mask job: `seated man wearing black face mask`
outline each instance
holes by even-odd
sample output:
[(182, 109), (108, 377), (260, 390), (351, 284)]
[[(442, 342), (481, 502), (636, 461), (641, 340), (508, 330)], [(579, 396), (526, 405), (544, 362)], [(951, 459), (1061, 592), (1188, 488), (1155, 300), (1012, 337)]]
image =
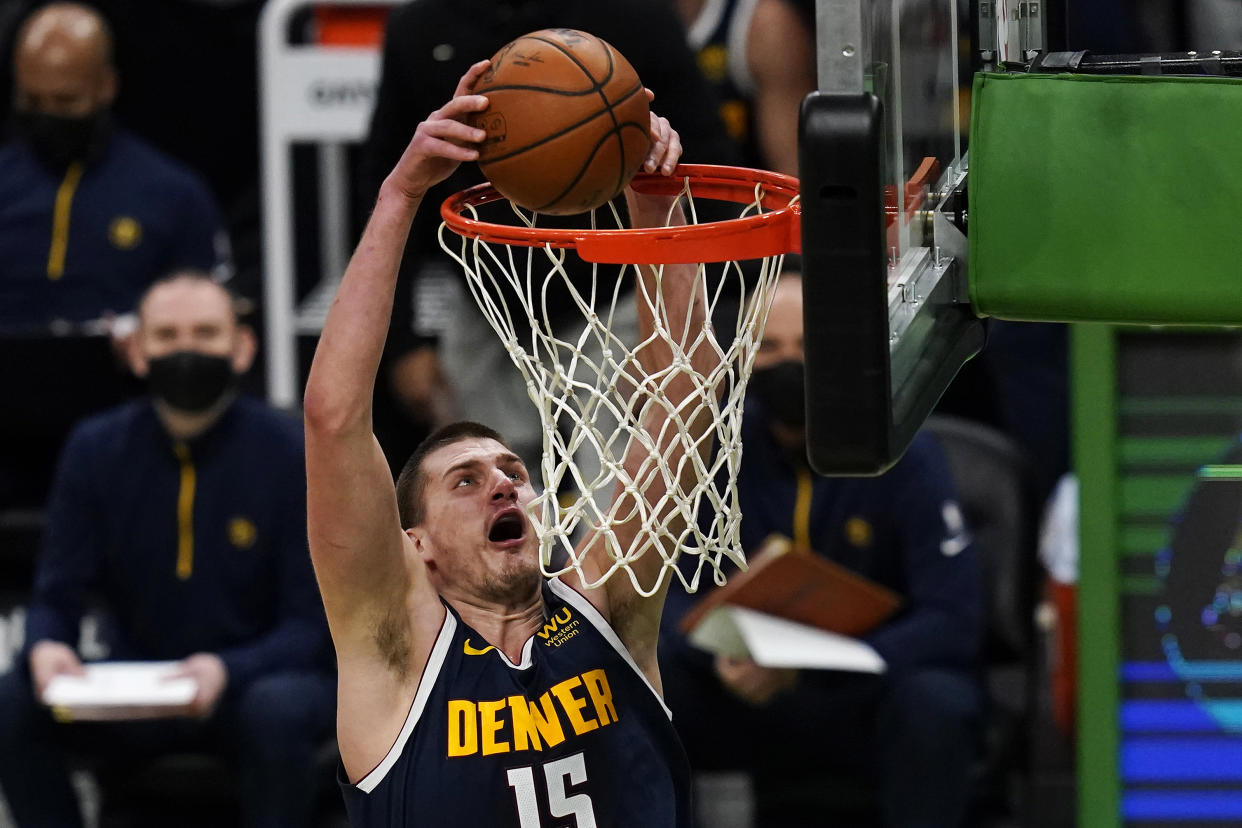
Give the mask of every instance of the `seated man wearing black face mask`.
[[(62, 454), (49, 505), (49, 519), (26, 623), (26, 641), (14, 671), (0, 679), (0, 786), (20, 826), (81, 825), (61, 750), (65, 748), (107, 759), (106, 768), (180, 749), (219, 751), (237, 771), (244, 825), (311, 825), (314, 751), (333, 732), (335, 689), (330, 640), (307, 549), (303, 441), (299, 422), (235, 392), (236, 379), (250, 366), (255, 350), (253, 335), (237, 319), (229, 293), (206, 274), (184, 270), (154, 284), (142, 299), (130, 356), (132, 370), (149, 382), (151, 396), (88, 418), (73, 431)], [(114, 623), (110, 659), (171, 661), (198, 686), (187, 716), (159, 721), (56, 724), (40, 699), (53, 676), (83, 671), (76, 648), (84, 601), (94, 597)]]
[(141, 292), (159, 276), (181, 267), (211, 270), (224, 277), (229, 267), (227, 238), (213, 197), (197, 175), (111, 122), (110, 109), (118, 88), (107, 25), (97, 12), (82, 4), (59, 2), (41, 8), (20, 26), (14, 51), (13, 138), (0, 147), (0, 303), (0, 333), (46, 333), (50, 325), (77, 325), (131, 312)]
[(0, 152), (0, 343), (11, 358), (0, 363), (0, 382), (15, 404), (0, 407), (0, 508), (42, 509), (48, 493), (50, 468), (71, 424), (84, 415), (132, 396), (133, 391), (112, 351), (123, 350), (137, 299), (156, 278), (179, 268), (210, 270), (221, 279), (231, 275), (228, 239), (212, 195), (196, 174), (112, 122), (110, 110), (118, 88), (109, 29), (97, 11), (77, 3), (58, 2), (42, 6), (21, 23), (13, 48), (13, 111)]
[(742, 461), (738, 477), (742, 547), (751, 556), (772, 533), (792, 538), (795, 549), (822, 555), (899, 593), (904, 601), (899, 613), (863, 637), (888, 664), (881, 675), (823, 670), (768, 669), (748, 660), (715, 656), (691, 646), (676, 624), (711, 583), (694, 596), (670, 590), (660, 644), (660, 662), (667, 699), (695, 771), (743, 771), (754, 781), (759, 825), (825, 825), (823, 811), (792, 813), (780, 800), (786, 776), (872, 778), (879, 826), (957, 826), (964, 819), (982, 697), (976, 674), (982, 637), (983, 598), (980, 564), (962, 521), (947, 462), (933, 437), (920, 434), (895, 468), (877, 478), (823, 478), (809, 469), (805, 436), (802, 289), (799, 273), (785, 271), (776, 289), (745, 402)]

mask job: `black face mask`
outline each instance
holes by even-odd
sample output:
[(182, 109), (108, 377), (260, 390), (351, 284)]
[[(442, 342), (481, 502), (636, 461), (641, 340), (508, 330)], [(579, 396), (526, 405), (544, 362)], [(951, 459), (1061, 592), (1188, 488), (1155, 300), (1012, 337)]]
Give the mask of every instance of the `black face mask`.
[(25, 141), (41, 164), (56, 172), (64, 171), (72, 162), (94, 160), (104, 151), (110, 131), (110, 119), (106, 110), (101, 110), (86, 116), (71, 117), (24, 110), (13, 112), (13, 121), (17, 135)]
[(199, 413), (207, 410), (217, 403), (234, 385), (236, 379), (230, 357), (209, 355), (194, 351), (179, 351), (147, 361), (149, 371), (147, 379), (151, 392), (171, 408), (188, 413)]
[(791, 427), (801, 428), (805, 426), (805, 411), (804, 362), (797, 360), (785, 360), (767, 368), (754, 370), (749, 383), (749, 393), (761, 402), (765, 411), (772, 420)]

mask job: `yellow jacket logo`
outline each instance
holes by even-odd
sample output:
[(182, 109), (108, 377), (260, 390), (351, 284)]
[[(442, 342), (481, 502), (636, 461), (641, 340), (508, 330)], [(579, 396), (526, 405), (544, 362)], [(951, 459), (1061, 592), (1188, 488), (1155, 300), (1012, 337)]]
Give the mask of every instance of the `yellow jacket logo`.
[(252, 548), (257, 540), (257, 528), (253, 521), (243, 516), (235, 516), (228, 521), (227, 532), (230, 543), (236, 548), (242, 550)]
[(133, 217), (122, 215), (113, 219), (108, 228), (109, 239), (113, 246), (122, 250), (129, 250), (134, 248), (142, 241), (143, 229), (141, 223)]

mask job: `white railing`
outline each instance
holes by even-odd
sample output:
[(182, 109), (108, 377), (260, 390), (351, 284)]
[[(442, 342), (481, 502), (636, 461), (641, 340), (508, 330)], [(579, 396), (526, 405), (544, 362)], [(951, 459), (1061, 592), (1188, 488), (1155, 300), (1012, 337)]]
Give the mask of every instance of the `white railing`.
[[(350, 243), (347, 168), (347, 147), (366, 138), (380, 67), (379, 49), (290, 43), (289, 32), (294, 15), (311, 7), (336, 6), (343, 7), (394, 4), (399, 0), (332, 0), (328, 3), (305, 0), (268, 0), (260, 18), (258, 44), (264, 249), (264, 313), (268, 400), (277, 407), (291, 409), (300, 403), (298, 336), (318, 333), (347, 261)], [(318, 144), (318, 171), (321, 272), (318, 284), (300, 304), (297, 299), (294, 246), (295, 210), (290, 152), (295, 142)]]

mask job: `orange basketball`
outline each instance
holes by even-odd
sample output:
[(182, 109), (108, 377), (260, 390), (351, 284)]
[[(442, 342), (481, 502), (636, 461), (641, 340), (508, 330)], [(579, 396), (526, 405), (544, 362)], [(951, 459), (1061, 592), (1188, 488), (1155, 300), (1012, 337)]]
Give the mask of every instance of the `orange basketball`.
[(471, 124), (487, 131), (478, 162), (483, 173), (501, 194), (521, 207), (541, 213), (563, 215), (589, 211), (618, 195), (636, 173), (650, 150), (649, 109), (641, 81), (628, 61), (608, 43), (588, 33), (570, 29), (545, 29), (521, 36), (499, 50), (473, 91), (489, 98), (488, 110), (472, 115)]

